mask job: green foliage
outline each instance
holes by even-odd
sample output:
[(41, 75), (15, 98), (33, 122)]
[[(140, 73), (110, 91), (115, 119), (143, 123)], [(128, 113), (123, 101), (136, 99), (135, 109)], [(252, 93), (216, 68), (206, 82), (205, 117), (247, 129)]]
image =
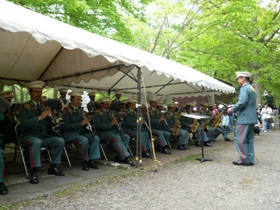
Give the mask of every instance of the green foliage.
[(132, 17), (141, 21), (145, 21), (143, 9), (145, 5), (151, 1), (149, 0), (141, 0), (137, 1), (129, 0), (63, 0), (10, 0), (13, 2), (20, 5), (56, 19), (64, 22), (95, 33), (101, 35), (117, 39), (129, 43), (132, 38), (130, 30), (126, 25), (124, 17)]

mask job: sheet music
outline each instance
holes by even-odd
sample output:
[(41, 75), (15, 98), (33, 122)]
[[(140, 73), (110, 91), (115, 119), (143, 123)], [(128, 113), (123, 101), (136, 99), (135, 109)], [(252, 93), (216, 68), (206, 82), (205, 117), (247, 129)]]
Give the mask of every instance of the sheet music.
[(185, 112), (183, 112), (182, 111), (181, 116), (186, 117), (187, 117), (200, 120), (206, 120), (212, 118), (206, 115), (201, 115), (193, 114), (189, 114)]

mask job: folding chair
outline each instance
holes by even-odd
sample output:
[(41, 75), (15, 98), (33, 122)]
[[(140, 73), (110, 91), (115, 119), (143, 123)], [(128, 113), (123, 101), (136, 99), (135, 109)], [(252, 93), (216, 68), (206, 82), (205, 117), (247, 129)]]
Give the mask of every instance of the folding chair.
[[(20, 131), (21, 127), (20, 124), (17, 124), (15, 127), (15, 131), (18, 143), (18, 148), (19, 148), (22, 161), (25, 171), (27, 179), (28, 177), (29, 179), (29, 175), (28, 170), (26, 165), (26, 161), (24, 155), (25, 148), (21, 146), (19, 138)], [(65, 147), (64, 146), (64, 150), (69, 166), (70, 170), (72, 167), (68, 154)], [(41, 151), (47, 151), (50, 162), (52, 162), (52, 161), (49, 149), (45, 147), (41, 147)]]

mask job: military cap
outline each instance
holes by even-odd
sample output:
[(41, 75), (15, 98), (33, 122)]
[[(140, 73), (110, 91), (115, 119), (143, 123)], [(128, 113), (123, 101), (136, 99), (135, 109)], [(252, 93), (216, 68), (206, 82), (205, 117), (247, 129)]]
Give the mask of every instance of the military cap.
[(96, 95), (96, 92), (94, 90), (92, 93), (91, 91), (88, 95), (88, 96), (92, 96)]
[(31, 81), (33, 82), (29, 82), (26, 86), (26, 88), (34, 90), (42, 90), (44, 87), (45, 83), (42, 81)]
[(236, 72), (236, 79), (237, 79), (242, 76), (245, 77), (249, 77), (249, 79), (252, 75), (252, 73), (248, 72), (238, 72), (240, 71)]
[(62, 93), (67, 93), (68, 92), (68, 88), (60, 88), (58, 91)]
[(6, 99), (9, 98), (13, 98), (13, 92), (11, 91), (2, 91), (4, 92), (0, 92), (0, 96)]
[(73, 97), (82, 98), (82, 96), (83, 92), (79, 91), (73, 91), (68, 94), (72, 97), (73, 95)]

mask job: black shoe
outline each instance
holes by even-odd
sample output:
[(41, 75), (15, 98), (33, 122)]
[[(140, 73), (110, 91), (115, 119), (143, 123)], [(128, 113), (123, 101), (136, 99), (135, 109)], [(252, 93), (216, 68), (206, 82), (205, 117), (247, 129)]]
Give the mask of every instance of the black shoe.
[(37, 174), (36, 169), (31, 169), (29, 180), (30, 183), (33, 184), (37, 184), (39, 182)]
[(131, 166), (135, 166), (135, 165), (129, 157), (128, 157), (124, 159), (123, 163), (128, 164)]
[(161, 153), (166, 154), (172, 155), (170, 154), (173, 154), (164, 147), (161, 148)]
[(88, 171), (89, 170), (88, 163), (87, 161), (83, 161), (82, 164), (82, 170)]
[(209, 147), (213, 147), (209, 142), (205, 142), (204, 145), (205, 146)]
[(187, 145), (182, 145), (185, 149), (186, 150), (190, 150), (189, 146), (188, 148)]
[(88, 167), (95, 169), (99, 169), (99, 168), (96, 163), (92, 160), (88, 161)]
[(200, 147), (201, 147), (201, 145), (198, 141), (197, 143), (196, 141), (195, 146)]
[(147, 151), (142, 153), (142, 157), (149, 158), (153, 158), (152, 154), (151, 156)]
[(233, 161), (234, 166), (235, 165), (242, 166), (250, 166), (250, 164), (248, 163), (242, 163), (237, 161)]
[(8, 194), (8, 190), (4, 183), (0, 183), (0, 195), (4, 195)]
[(56, 167), (49, 167), (48, 172), (49, 175), (64, 176), (65, 175), (61, 170)]
[(251, 163), (248, 165), (253, 166), (254, 166), (254, 163)]
[(216, 142), (216, 139), (213, 138), (211, 141), (212, 142)]
[(234, 141), (228, 138), (224, 140), (228, 142), (232, 142)]
[(177, 150), (185, 150), (187, 149), (183, 146), (185, 145), (178, 145)]

